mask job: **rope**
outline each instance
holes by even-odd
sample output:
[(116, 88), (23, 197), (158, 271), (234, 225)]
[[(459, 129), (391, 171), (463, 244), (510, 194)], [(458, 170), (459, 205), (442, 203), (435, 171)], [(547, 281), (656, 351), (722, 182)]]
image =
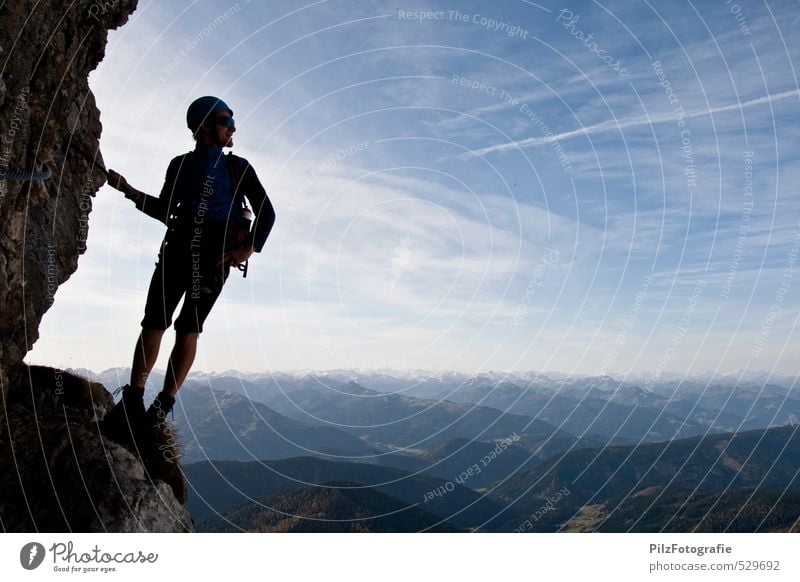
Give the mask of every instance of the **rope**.
[[(42, 170), (38, 171), (18, 170), (0, 170), (0, 180), (21, 181), (42, 181), (50, 178), (52, 174), (51, 170), (47, 166)], [(96, 160), (96, 154), (94, 158), (76, 144), (72, 144), (72, 148), (84, 157), (91, 163), (93, 168), (100, 170), (104, 175), (108, 176), (106, 168), (101, 163)]]
[(15, 181), (40, 181), (48, 179), (51, 177), (52, 173), (49, 168), (45, 167), (45, 169), (40, 171), (14, 170), (0, 170), (0, 179)]

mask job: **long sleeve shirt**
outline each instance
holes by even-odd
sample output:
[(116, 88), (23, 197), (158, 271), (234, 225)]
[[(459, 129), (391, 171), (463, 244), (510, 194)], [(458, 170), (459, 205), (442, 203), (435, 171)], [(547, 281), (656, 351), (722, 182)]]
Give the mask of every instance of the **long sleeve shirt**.
[(221, 147), (198, 144), (194, 151), (173, 158), (168, 167), (163, 187), (158, 197), (146, 195), (137, 209), (169, 226), (181, 219), (192, 219), (202, 212), (204, 220), (224, 222), (230, 219), (241, 220), (241, 216), (232, 187), (232, 177), (227, 164), (236, 164), (241, 177), (236, 187), (238, 192), (245, 197), (253, 209), (254, 221), (249, 240), (256, 252), (261, 252), (275, 222), (275, 211), (252, 166), (243, 158), (230, 154), (223, 156)]

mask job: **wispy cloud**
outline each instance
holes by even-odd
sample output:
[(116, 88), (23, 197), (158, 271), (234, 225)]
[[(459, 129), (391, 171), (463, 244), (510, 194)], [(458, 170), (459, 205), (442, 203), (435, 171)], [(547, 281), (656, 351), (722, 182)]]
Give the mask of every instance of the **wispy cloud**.
[[(534, 147), (559, 141), (564, 141), (574, 138), (611, 131), (615, 131), (632, 127), (658, 124), (668, 122), (675, 122), (675, 116), (670, 113), (650, 116), (641, 116), (619, 119), (614, 119), (549, 136), (529, 138), (517, 141), (489, 146), (463, 153), (459, 157), (463, 159), (498, 152)], [(791, 90), (742, 102), (694, 112), (688, 112), (684, 117), (691, 118), (712, 115), (718, 113), (730, 111), (738, 111), (745, 108), (772, 102), (791, 97), (800, 97), (800, 90)]]
[[(239, 124), (234, 152), (251, 161), (277, 210), (277, 222), (263, 253), (253, 258), (247, 279), (233, 277), (208, 321), (196, 367), (242, 370), (349, 367), (400, 359), (409, 365), (472, 370), (484, 366), (593, 372), (623, 325), (643, 279), (653, 278), (627, 351), (620, 350), (620, 369), (652, 369), (700, 277), (710, 282), (698, 311), (717, 310), (720, 286), (736, 270), (729, 300), (741, 313), (741, 336), (757, 334), (792, 256), (800, 204), (792, 189), (800, 173), (795, 106), (800, 94), (786, 73), (798, 46), (793, 37), (783, 42), (771, 12), (783, 23), (793, 21), (793, 6), (740, 6), (751, 32), (744, 37), (734, 14), (699, 2), (694, 11), (666, 4), (655, 9), (624, 2), (581, 7), (581, 31), (596, 33), (605, 50), (625, 60), (631, 75), (622, 80), (560, 23), (533, 6), (472, 1), (458, 4), (468, 20), (448, 20), (445, 0), (422, 0), (413, 6), (376, 1), (322, 0), (305, 5), (279, 1), (243, 3), (217, 26), (220, 5), (144, 5), (125, 27), (111, 33), (106, 58), (91, 79), (103, 122), (102, 148), (107, 166), (121, 171), (138, 189), (157, 194), (169, 159), (194, 147), (184, 123), (185, 106), (196, 96), (216, 93), (232, 103)], [(98, 369), (128, 364), (163, 227), (139, 213), (119, 193), (106, 187), (95, 198), (87, 252), (45, 318), (32, 358)], [(676, 116), (650, 65), (655, 57), (669, 65), (669, 77), (689, 124), (696, 183), (689, 186)], [(732, 337), (725, 323), (708, 330), (698, 316), (697, 336), (708, 333), (716, 346), (704, 346), (697, 365), (712, 370)], [(473, 21), (474, 14), (527, 28), (537, 39), (512, 38)], [(443, 11), (441, 20), (399, 19), (398, 9)], [(545, 247), (559, 250), (557, 264), (538, 269)], [(790, 335), (783, 320), (774, 322), (772, 341)], [(562, 167), (556, 142), (563, 142), (570, 169)], [(522, 311), (524, 320), (515, 335), (509, 329)], [(796, 313), (787, 293), (782, 314)], [(521, 148), (524, 155), (493, 156)], [(670, 367), (690, 366), (676, 358)]]

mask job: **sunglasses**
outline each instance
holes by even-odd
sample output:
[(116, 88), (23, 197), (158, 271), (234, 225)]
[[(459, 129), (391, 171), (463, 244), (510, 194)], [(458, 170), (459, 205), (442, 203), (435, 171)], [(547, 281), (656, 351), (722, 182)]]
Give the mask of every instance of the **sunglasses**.
[(223, 116), (219, 116), (215, 118), (215, 124), (223, 126), (231, 129), (235, 129), (235, 123), (233, 117)]

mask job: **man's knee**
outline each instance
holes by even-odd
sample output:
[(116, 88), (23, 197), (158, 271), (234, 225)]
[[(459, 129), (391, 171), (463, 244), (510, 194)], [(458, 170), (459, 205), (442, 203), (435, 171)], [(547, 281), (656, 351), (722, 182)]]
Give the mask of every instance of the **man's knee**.
[(159, 347), (165, 330), (145, 328), (143, 326), (138, 342), (144, 350), (152, 349), (154, 346)]
[(143, 327), (141, 333), (143, 338), (146, 337), (158, 337), (163, 336), (166, 330), (164, 329), (147, 328)]
[(200, 336), (200, 332), (176, 332), (176, 344), (187, 345), (195, 344)]

